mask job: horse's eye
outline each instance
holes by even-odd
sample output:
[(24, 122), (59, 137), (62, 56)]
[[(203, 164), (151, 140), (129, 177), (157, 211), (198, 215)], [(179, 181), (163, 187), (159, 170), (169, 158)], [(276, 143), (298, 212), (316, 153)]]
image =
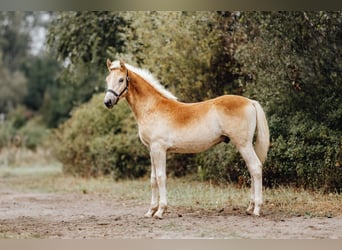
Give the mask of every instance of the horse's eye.
[(124, 79), (122, 78), (120, 78), (119, 81), (119, 83), (123, 83)]

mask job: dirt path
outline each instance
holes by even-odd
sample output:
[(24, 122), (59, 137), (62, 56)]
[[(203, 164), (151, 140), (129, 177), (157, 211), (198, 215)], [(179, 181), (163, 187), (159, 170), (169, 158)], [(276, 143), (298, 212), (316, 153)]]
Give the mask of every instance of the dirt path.
[(259, 218), (248, 216), (238, 209), (226, 209), (218, 211), (195, 211), (190, 208), (170, 208), (163, 220), (150, 219), (142, 217), (149, 204), (142, 204), (136, 201), (127, 202), (116, 200), (105, 195), (93, 194), (79, 194), (73, 193), (59, 194), (21, 193), (10, 190), (5, 190), (0, 184), (0, 238), (65, 238), (69, 239), (96, 238), (219, 238), (275, 238), (279, 239), (300, 238), (342, 238), (342, 217), (327, 218), (281, 217), (267, 214)]

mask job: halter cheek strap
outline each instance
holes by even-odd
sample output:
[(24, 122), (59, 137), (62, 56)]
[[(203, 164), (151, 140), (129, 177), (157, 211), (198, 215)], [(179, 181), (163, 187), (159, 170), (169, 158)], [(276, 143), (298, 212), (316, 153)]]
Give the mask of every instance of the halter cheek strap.
[(127, 69), (126, 78), (126, 85), (125, 87), (119, 94), (114, 91), (115, 90), (110, 89), (106, 89), (106, 93), (108, 92), (112, 93), (116, 98), (117, 96), (115, 104), (117, 103), (119, 99), (126, 90), (128, 90), (128, 87), (130, 79), (128, 75), (128, 71)]

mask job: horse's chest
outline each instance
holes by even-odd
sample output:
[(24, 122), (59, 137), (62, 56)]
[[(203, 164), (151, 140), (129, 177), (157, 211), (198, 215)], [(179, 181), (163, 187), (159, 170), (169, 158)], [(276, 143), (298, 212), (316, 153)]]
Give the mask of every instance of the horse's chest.
[(148, 147), (153, 143), (158, 143), (165, 146), (166, 147), (168, 147), (170, 143), (170, 136), (172, 132), (165, 124), (159, 123), (155, 122), (157, 123), (150, 124), (147, 126), (139, 125), (139, 135), (140, 139), (144, 145)]
[(139, 135), (140, 139), (145, 146), (149, 147), (152, 142), (155, 142), (162, 137), (164, 133), (161, 131), (160, 126), (156, 126), (158, 125), (154, 126), (139, 126)]
[(143, 131), (145, 130), (139, 128), (139, 137), (141, 141), (145, 146), (149, 146), (150, 144), (150, 138), (146, 132), (147, 131)]

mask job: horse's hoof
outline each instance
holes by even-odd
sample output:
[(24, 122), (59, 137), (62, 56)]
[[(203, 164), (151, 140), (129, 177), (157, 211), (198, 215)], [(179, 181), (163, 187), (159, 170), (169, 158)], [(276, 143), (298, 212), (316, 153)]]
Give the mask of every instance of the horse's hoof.
[(163, 215), (162, 214), (157, 212), (156, 215), (155, 213), (153, 217), (156, 219), (160, 219), (159, 220), (163, 219)]
[(153, 216), (155, 212), (154, 210), (150, 209), (144, 216), (144, 217), (149, 218), (153, 217)]
[(163, 214), (165, 211), (165, 209), (158, 209), (158, 210), (153, 216), (154, 218), (159, 219), (163, 219)]
[(246, 214), (251, 216), (251, 215), (256, 217), (260, 217), (260, 213), (255, 213), (251, 211), (247, 210), (246, 209)]
[(252, 215), (254, 212), (254, 204), (250, 204), (246, 210), (246, 214), (248, 215)]
[(149, 213), (147, 213), (143, 216), (146, 218), (151, 218), (153, 216)]
[(249, 215), (253, 215), (253, 212), (250, 210), (246, 210), (246, 214)]

